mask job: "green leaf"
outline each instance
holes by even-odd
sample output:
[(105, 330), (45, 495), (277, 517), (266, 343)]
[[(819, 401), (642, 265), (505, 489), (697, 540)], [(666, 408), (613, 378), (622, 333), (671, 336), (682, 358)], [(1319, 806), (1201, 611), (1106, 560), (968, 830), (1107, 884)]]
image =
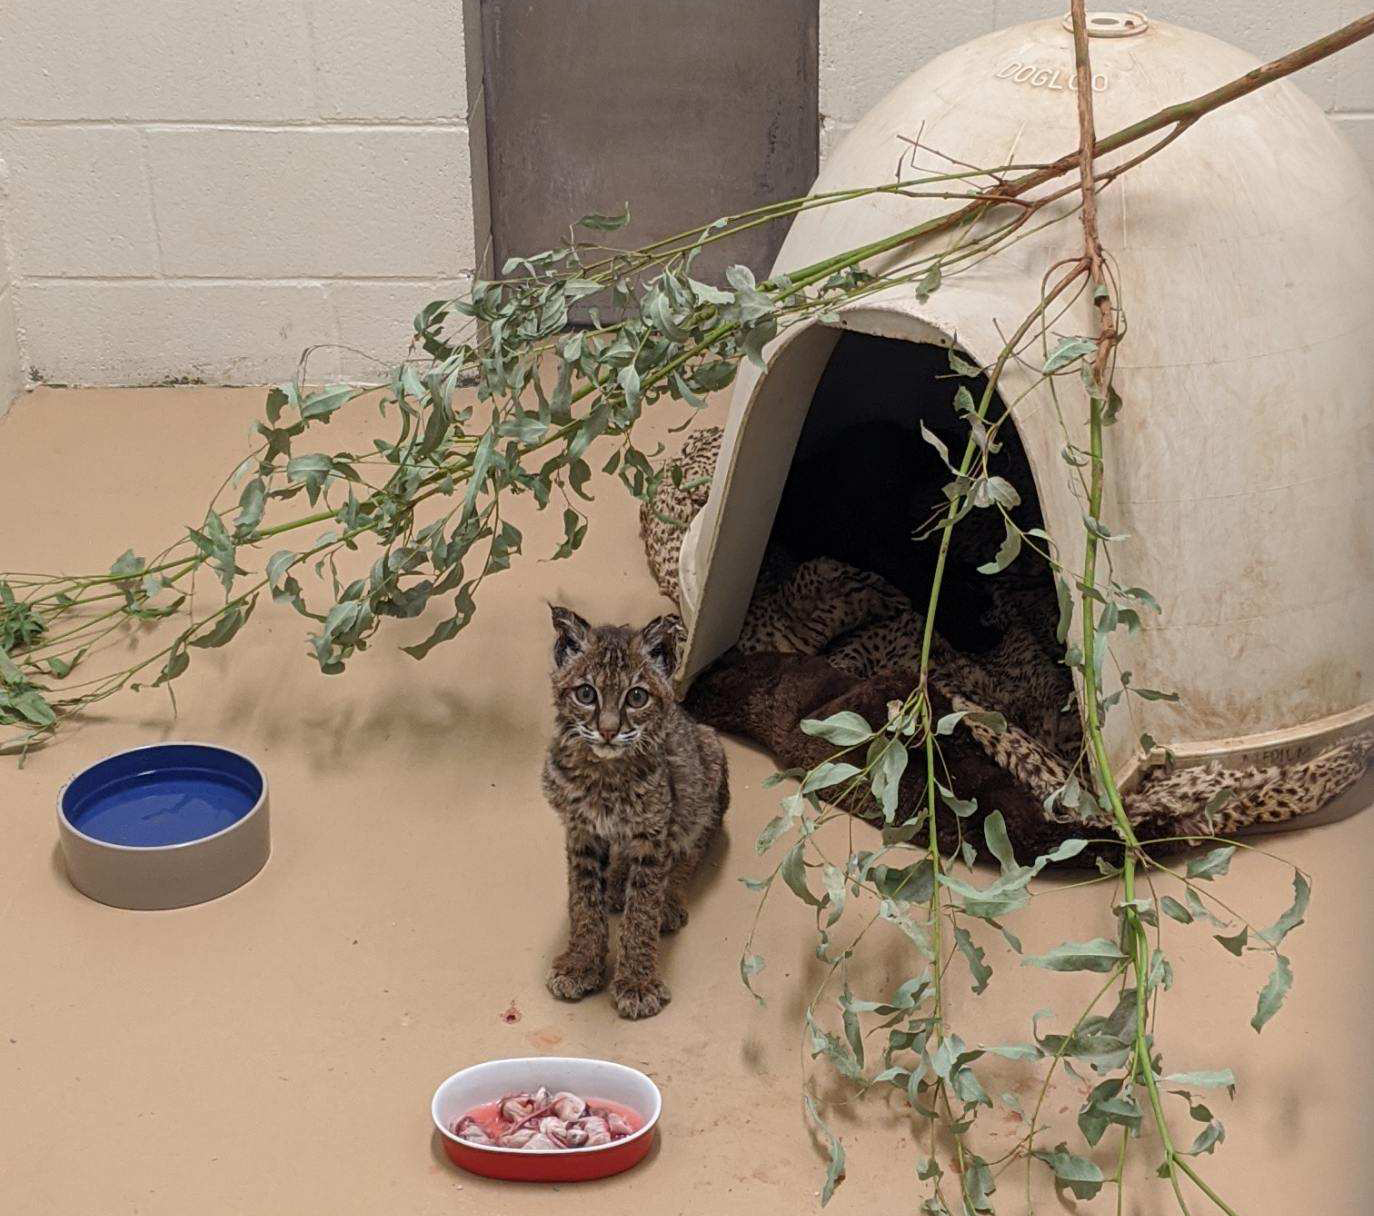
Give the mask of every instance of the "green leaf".
[(1143, 1112), (1138, 1103), (1131, 1096), (1122, 1094), (1124, 1083), (1122, 1078), (1112, 1078), (1098, 1084), (1091, 1092), (1077, 1119), (1079, 1127), (1088, 1143), (1096, 1147), (1108, 1127), (1115, 1123), (1137, 1132), (1143, 1119)]
[(271, 387), (268, 392), (265, 403), (265, 415), (269, 422), (274, 424), (279, 420), (282, 408), (289, 404), (291, 399), (282, 387)]
[(1109, 531), (1101, 522), (1091, 515), (1084, 513), (1082, 517), (1085, 526), (1090, 533), (1098, 539), (1105, 542), (1121, 541), (1129, 538), (1129, 533), (1115, 534)]
[(822, 789), (829, 788), (850, 780), (860, 774), (861, 770), (853, 764), (827, 761), (810, 771), (803, 782), (800, 792), (807, 793)]
[(793, 795), (783, 800), (783, 811), (768, 822), (760, 832), (756, 840), (756, 850), (759, 855), (766, 853), (782, 833), (794, 823), (799, 814), (802, 803), (800, 795)]
[(1233, 1091), (1237, 1084), (1233, 1071), (1229, 1068), (1215, 1070), (1202, 1070), (1170, 1074), (1161, 1078), (1164, 1082), (1192, 1088), (1225, 1088)]
[(815, 1102), (808, 1093), (804, 1098), (807, 1112), (829, 1145), (829, 1162), (821, 1195), (821, 1205), (825, 1206), (833, 1196), (835, 1190), (845, 1175), (845, 1155), (843, 1147), (839, 1140), (821, 1118)]
[(1097, 348), (1096, 340), (1080, 337), (1073, 337), (1063, 340), (1049, 356), (1042, 367), (1044, 373), (1051, 374), (1086, 356), (1094, 354)]
[(1068, 636), (1074, 609), (1074, 602), (1069, 586), (1063, 577), (1056, 573), (1055, 578), (1056, 591), (1058, 600), (1059, 614), (1056, 636), (1059, 643), (1064, 644)]
[(359, 390), (347, 385), (336, 385), (309, 396), (300, 406), (300, 415), (303, 420), (321, 419), (328, 420), (332, 414), (353, 397)]
[(915, 287), (915, 295), (918, 302), (924, 303), (940, 286), (942, 281), (941, 262), (935, 261), (927, 270)]
[(803, 860), (804, 841), (799, 840), (789, 851), (783, 861), (780, 872), (782, 877), (790, 889), (808, 905), (819, 908), (823, 903), (810, 890), (807, 884), (805, 866)]
[(173, 648), (154, 683), (154, 687), (164, 684), (182, 674), (189, 667), (189, 656), (185, 650), (178, 645)]
[(291, 550), (282, 550), (274, 553), (269, 559), (266, 565), (266, 573), (269, 585), (274, 589), (280, 587), (282, 578), (290, 567), (298, 559), (298, 554)]
[(765, 961), (760, 955), (747, 953), (740, 958), (740, 973), (744, 985), (760, 1005), (765, 1004), (765, 999), (754, 989), (751, 980), (764, 969)]
[(946, 466), (954, 471), (950, 462), (948, 446), (926, 427), (924, 421), (919, 421), (919, 428), (922, 438), (938, 452)]
[(1232, 936), (1214, 935), (1215, 939), (1226, 949), (1237, 957), (1241, 956), (1247, 943), (1248, 931), (1247, 927), (1242, 927), (1238, 933)]
[(981, 375), (981, 368), (964, 358), (952, 347), (947, 350), (950, 369), (957, 375), (967, 378), (975, 378)]
[(1207, 911), (1195, 889), (1188, 887), (1185, 894), (1188, 910), (1195, 920), (1209, 923), (1216, 927), (1223, 928), (1227, 927), (1226, 923), (1222, 921)]
[(576, 222), (578, 226), (600, 231), (614, 231), (624, 227), (630, 222), (630, 210), (628, 201), (619, 214), (610, 215), (593, 213), (583, 217)]
[(191, 639), (189, 645), (205, 648), (215, 648), (223, 645), (233, 638), (250, 616), (257, 600), (255, 596), (245, 607), (236, 605), (222, 614), (209, 632)]
[(25, 720), (38, 727), (46, 727), (54, 725), (56, 721), (55, 713), (38, 689), (31, 688), (8, 698), (8, 706), (18, 712)]
[(1294, 897), (1293, 904), (1268, 928), (1257, 932), (1256, 936), (1272, 946), (1277, 947), (1291, 931), (1301, 925), (1308, 906), (1310, 895), (1310, 886), (1301, 872), (1295, 870), (1293, 879)]
[(565, 529), (563, 539), (553, 555), (554, 560), (570, 557), (580, 546), (587, 532), (587, 521), (573, 508), (566, 508), (563, 515)]
[(708, 284), (703, 283), (689, 277), (687, 283), (695, 299), (699, 303), (722, 305), (731, 303), (734, 298), (733, 294)]
[(974, 722), (987, 727), (995, 733), (1004, 733), (1006, 729), (1006, 721), (1003, 715), (994, 711), (965, 710), (945, 714), (938, 720), (935, 733), (939, 736), (951, 734), (958, 723), (966, 718)]
[(471, 471), (460, 517), (460, 522), (470, 518), (474, 503), (485, 482), (493, 461), (493, 453), (496, 437), (494, 429), (488, 429), (483, 435), (474, 454)]
[(1044, 955), (1025, 957), (1022, 965), (1033, 965), (1055, 971), (1086, 971), (1104, 973), (1111, 971), (1127, 958), (1113, 941), (1101, 937), (1085, 942), (1067, 942), (1060, 944)]
[(1237, 849), (1234, 845), (1226, 845), (1213, 849), (1201, 858), (1195, 858), (1189, 861), (1186, 868), (1187, 878), (1208, 880), (1227, 873), (1231, 859)]
[(874, 731), (860, 715), (851, 711), (841, 711), (824, 720), (806, 719), (800, 723), (801, 730), (806, 734), (819, 737), (841, 746), (848, 747), (867, 741), (873, 737)]
[(332, 468), (331, 458), (325, 453), (307, 453), (292, 458), (288, 461), (286, 472), (287, 480), (298, 481), (312, 474), (327, 474)]
[(1135, 695), (1146, 701), (1178, 702), (1180, 699), (1178, 693), (1132, 686), (1129, 690)]
[(142, 573), (146, 567), (144, 559), (134, 554), (132, 550), (126, 550), (112, 565), (109, 572), (113, 575), (120, 577), (131, 577)]
[(633, 405), (639, 401), (641, 394), (640, 376), (632, 363), (621, 368), (617, 376), (617, 381), (623, 392), (627, 403)]
[(830, 912), (827, 918), (826, 927), (831, 927), (839, 921), (843, 914), (846, 901), (845, 875), (835, 866), (827, 863), (823, 870), (823, 883), (826, 894), (824, 902), (829, 904)]
[(1184, 906), (1171, 896), (1165, 895), (1160, 899), (1160, 909), (1173, 919), (1185, 925), (1193, 923), (1193, 917)]
[(900, 795), (900, 781), (908, 762), (908, 753), (905, 744), (898, 739), (893, 739), (884, 747), (879, 760), (872, 772), (872, 785), (873, 795), (880, 805), (885, 821), (892, 823)]
[(993, 560), (977, 567), (978, 572), (987, 575), (993, 575), (1007, 568), (1018, 557), (1022, 544), (1021, 534), (1009, 520), (1006, 520), (1004, 539)]
[(1000, 810), (994, 810), (984, 820), (984, 837), (989, 850), (998, 861), (1004, 874), (1016, 870), (1018, 866), (1006, 827), (1004, 817)]
[(244, 485), (239, 502), (239, 513), (235, 520), (235, 535), (241, 538), (248, 536), (257, 528), (263, 517), (266, 498), (266, 487), (262, 479), (255, 477)]
[(1186, 1155), (1198, 1155), (1204, 1153), (1211, 1153), (1217, 1144), (1224, 1140), (1225, 1136), (1224, 1126), (1218, 1121), (1213, 1120), (1200, 1132), (1188, 1150), (1180, 1150)]
[(47, 666), (52, 675), (59, 679), (66, 677), (86, 653), (86, 649), (82, 648), (69, 661), (55, 656), (47, 660)]
[(993, 973), (991, 967), (987, 965), (984, 950), (975, 944), (967, 930), (960, 926), (955, 926), (953, 932), (957, 948), (964, 956), (968, 963), (974, 982), (972, 990), (975, 995), (980, 995), (987, 987)]
[(1281, 954), (1276, 954), (1275, 966), (1267, 983), (1259, 995), (1256, 1011), (1249, 1024), (1259, 1033), (1265, 1024), (1277, 1013), (1292, 985), (1292, 973), (1289, 959)]
[(879, 910), (880, 917), (900, 929), (917, 948), (920, 953), (929, 961), (934, 961), (934, 952), (926, 930), (911, 917), (900, 904), (889, 899), (880, 901)]
[(1092, 1199), (1102, 1187), (1104, 1179), (1100, 1168), (1093, 1163), (1069, 1152), (1067, 1145), (1061, 1142), (1053, 1151), (1037, 1149), (1031, 1154), (1046, 1163), (1053, 1171), (1057, 1179), (1063, 1182), (1078, 1199)]

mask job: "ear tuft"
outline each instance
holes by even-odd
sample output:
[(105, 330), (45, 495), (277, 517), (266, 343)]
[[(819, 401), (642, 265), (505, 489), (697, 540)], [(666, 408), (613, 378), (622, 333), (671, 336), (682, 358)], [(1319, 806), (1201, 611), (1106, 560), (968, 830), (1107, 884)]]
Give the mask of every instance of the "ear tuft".
[(566, 607), (551, 605), (551, 616), (555, 634), (553, 657), (556, 668), (561, 668), (574, 656), (585, 651), (591, 627), (587, 621), (579, 615)]
[(686, 631), (679, 617), (673, 613), (656, 618), (643, 627), (639, 635), (640, 643), (646, 654), (667, 680), (672, 680), (677, 668), (682, 646), (686, 637)]

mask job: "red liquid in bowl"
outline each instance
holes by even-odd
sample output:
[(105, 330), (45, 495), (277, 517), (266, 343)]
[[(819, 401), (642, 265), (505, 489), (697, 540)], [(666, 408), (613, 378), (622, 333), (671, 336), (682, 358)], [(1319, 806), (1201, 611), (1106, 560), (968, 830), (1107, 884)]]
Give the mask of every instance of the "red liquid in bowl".
[[(499, 1108), (503, 1099), (498, 1099), (475, 1107), (466, 1112), (463, 1118), (469, 1118), (478, 1123), (491, 1139), (495, 1139), (510, 1127), (501, 1117)], [(613, 1113), (624, 1119), (631, 1129), (631, 1134), (639, 1130), (645, 1122), (644, 1116), (627, 1106), (610, 1100), (590, 1097), (585, 1099), (588, 1114)], [(462, 1123), (462, 1118), (454, 1124)]]

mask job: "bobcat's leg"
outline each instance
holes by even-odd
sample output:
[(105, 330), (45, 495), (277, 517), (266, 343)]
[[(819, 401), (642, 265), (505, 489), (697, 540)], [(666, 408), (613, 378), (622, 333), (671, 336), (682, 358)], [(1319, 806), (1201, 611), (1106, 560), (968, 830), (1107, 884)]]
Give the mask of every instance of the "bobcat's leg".
[(688, 922), (686, 898), (691, 879), (719, 830), (729, 803), (728, 769), (725, 756), (717, 735), (711, 728), (699, 725), (697, 729), (703, 741), (705, 780), (708, 790), (714, 785), (713, 804), (710, 820), (697, 837), (675, 861), (670, 871), (661, 924), (663, 933), (675, 932)]
[(671, 992), (658, 976), (658, 944), (666, 899), (669, 866), (668, 843), (660, 835), (634, 835), (624, 845), (627, 868), (624, 921), (622, 927), (619, 953), (611, 989), (617, 1010), (622, 1017), (634, 1019), (654, 1016), (671, 1000)]
[(569, 940), (567, 948), (553, 963), (545, 982), (549, 991), (561, 999), (576, 1000), (603, 987), (605, 980), (605, 961), (608, 944), (608, 926), (604, 901), (604, 874), (609, 855), (606, 842), (590, 835), (569, 833), (566, 840), (568, 875)]

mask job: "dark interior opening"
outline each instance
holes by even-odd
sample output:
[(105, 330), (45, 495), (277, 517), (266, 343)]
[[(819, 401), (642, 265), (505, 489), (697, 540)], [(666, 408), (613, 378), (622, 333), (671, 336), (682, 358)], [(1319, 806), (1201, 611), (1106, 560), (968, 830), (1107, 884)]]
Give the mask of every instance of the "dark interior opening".
[[(961, 378), (953, 373), (947, 348), (855, 333), (840, 337), (814, 394), (774, 522), (770, 543), (799, 562), (824, 555), (881, 575), (925, 611), (940, 542), (940, 530), (926, 530), (948, 504), (943, 488), (954, 479), (939, 453), (921, 434), (921, 423), (946, 446), (956, 467), (970, 430), (955, 408), (956, 393), (964, 385), (978, 401), (986, 387), (985, 377)], [(1006, 531), (999, 511), (990, 507), (972, 511), (958, 523), (942, 586), (935, 627), (956, 649), (977, 654), (997, 644), (1001, 631), (982, 620), (990, 606), (989, 577), (976, 567), (993, 559)], [(1044, 526), (1027, 458), (1014, 425), (1006, 424), (997, 433), (1000, 449), (989, 457), (990, 472), (1009, 481), (1022, 500), (1010, 513), (1022, 530)], [(1023, 579), (1033, 562), (1040, 576), (1049, 581), (1048, 569), (1024, 550), (1012, 568)], [(1004, 406), (994, 399), (988, 418), (1001, 417)]]

